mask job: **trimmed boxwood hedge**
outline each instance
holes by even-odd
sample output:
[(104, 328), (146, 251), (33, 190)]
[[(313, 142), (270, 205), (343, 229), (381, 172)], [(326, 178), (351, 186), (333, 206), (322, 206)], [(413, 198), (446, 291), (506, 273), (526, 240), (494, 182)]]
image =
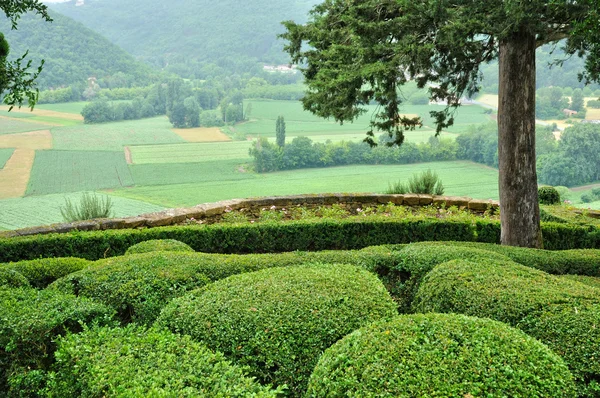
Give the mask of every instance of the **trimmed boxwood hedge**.
[(149, 252), (156, 251), (168, 251), (191, 252), (195, 251), (191, 247), (184, 243), (173, 239), (153, 239), (144, 241), (134, 245), (128, 248), (125, 254), (136, 254)]
[(545, 343), (564, 358), (572, 372), (578, 385), (579, 396), (591, 397), (600, 395), (600, 361), (596, 360), (600, 354), (600, 290), (587, 285), (549, 274), (511, 262), (499, 263), (483, 263), (455, 260), (437, 266), (424, 279), (415, 298), (414, 309), (420, 312), (450, 312), (495, 319), (515, 326)]
[(575, 281), (600, 289), (600, 277), (596, 277), (580, 275), (564, 275), (561, 277), (570, 280)]
[(79, 258), (69, 257), (67, 258), (45, 258), (34, 260), (28, 260), (5, 264), (0, 264), (0, 269), (11, 269), (17, 271), (25, 276), (31, 286), (40, 289), (46, 288), (49, 284), (62, 277), (82, 269), (90, 265), (90, 261)]
[(93, 266), (69, 275), (54, 282), (49, 288), (76, 295), (91, 298), (110, 306), (116, 310), (119, 318), (123, 324), (134, 322), (147, 325), (153, 322), (170, 299), (183, 295), (187, 291), (200, 287), (210, 282), (209, 278), (203, 274), (196, 256), (192, 253), (174, 252), (152, 252), (139, 254), (115, 257), (95, 262)]
[(44, 290), (40, 291), (30, 288), (11, 289), (0, 287), (0, 391), (5, 392), (7, 396), (29, 396), (43, 385), (44, 373), (53, 361), (56, 337), (69, 332), (80, 332), (83, 324), (113, 325), (114, 310), (85, 298), (80, 298), (54, 291)]
[(400, 316), (390, 321), (377, 322), (352, 333), (325, 351), (311, 376), (306, 397), (492, 397), (571, 397), (575, 393), (572, 377), (563, 361), (545, 346), (522, 332), (497, 321), (457, 315), (435, 314)]
[[(43, 257), (63, 257), (74, 256), (92, 260), (124, 254), (131, 245), (152, 239), (173, 239), (181, 241), (199, 252), (226, 253), (261, 253), (299, 250), (308, 251), (357, 249), (374, 245), (447, 240), (499, 243), (500, 235), (500, 222), (483, 219), (472, 221), (453, 221), (433, 219), (377, 220), (346, 219), (342, 220), (321, 219), (316, 221), (303, 220), (280, 223), (263, 223), (242, 225), (220, 224), (197, 226), (181, 226), (144, 229), (110, 230), (27, 236), (0, 239), (0, 262), (18, 261)], [(600, 248), (600, 228), (552, 223), (543, 223), (544, 245), (548, 249)]]
[(381, 282), (372, 274), (355, 266), (343, 265), (310, 264), (304, 266), (270, 269), (233, 276), (206, 286), (180, 298), (174, 299), (162, 312), (156, 324), (178, 333), (184, 333), (216, 350), (222, 352), (236, 363), (250, 366), (252, 374), (262, 382), (280, 386), (287, 384), (289, 396), (299, 396), (303, 393), (310, 374), (323, 350), (348, 333), (375, 320), (392, 317), (397, 314), (394, 304)]
[(503, 255), (520, 264), (530, 267), (539, 269), (552, 274), (575, 274), (593, 276), (600, 276), (600, 250), (578, 249), (556, 251), (535, 249), (474, 242), (464, 242), (442, 241), (440, 242), (424, 242), (416, 243), (413, 245), (430, 247), (444, 245), (442, 246), (471, 248), (485, 250), (495, 252)]
[(30, 287), (30, 285), (26, 278), (21, 274), (15, 270), (3, 268), (0, 267), (0, 286), (11, 287)]
[(55, 370), (48, 389), (50, 396), (91, 398), (97, 397), (243, 397), (264, 398), (280, 396), (277, 390), (262, 386), (246, 375), (243, 369), (229, 363), (222, 354), (212, 352), (203, 345), (193, 341), (187, 336), (179, 336), (167, 331), (149, 330), (132, 325), (122, 328), (97, 328), (59, 340)]

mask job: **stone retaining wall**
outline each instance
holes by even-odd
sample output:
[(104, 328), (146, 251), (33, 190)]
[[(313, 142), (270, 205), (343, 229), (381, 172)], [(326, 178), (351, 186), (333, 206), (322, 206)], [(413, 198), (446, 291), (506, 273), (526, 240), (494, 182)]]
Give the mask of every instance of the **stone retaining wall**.
[(322, 206), (341, 205), (349, 210), (390, 203), (407, 206), (455, 206), (475, 212), (483, 212), (489, 209), (497, 210), (499, 206), (498, 201), (486, 200), (480, 200), (464, 197), (437, 196), (417, 194), (394, 195), (382, 194), (360, 194), (339, 193), (335, 194), (322, 194), (278, 196), (244, 199), (234, 199), (211, 203), (200, 204), (189, 208), (168, 209), (160, 212), (144, 214), (139, 216), (123, 218), (99, 219), (69, 223), (64, 223), (0, 232), (0, 237), (8, 237), (55, 233), (64, 233), (72, 231), (84, 231), (168, 226), (182, 223), (188, 220), (199, 220), (208, 223), (219, 221), (224, 213), (243, 209), (251, 214), (256, 213), (265, 208), (276, 209), (294, 206), (302, 206), (313, 208)]

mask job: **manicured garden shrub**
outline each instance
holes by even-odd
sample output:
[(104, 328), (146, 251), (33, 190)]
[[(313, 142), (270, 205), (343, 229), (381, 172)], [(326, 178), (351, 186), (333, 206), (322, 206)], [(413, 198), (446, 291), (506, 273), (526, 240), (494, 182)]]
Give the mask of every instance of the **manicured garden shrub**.
[(56, 337), (69, 332), (80, 332), (83, 324), (96, 323), (100, 325), (110, 325), (114, 323), (113, 319), (114, 311), (103, 305), (84, 298), (80, 298), (54, 291), (44, 290), (40, 291), (30, 288), (9, 289), (0, 287), (0, 391), (5, 392), (7, 396), (28, 396), (27, 391), (34, 391), (43, 384), (44, 373), (52, 363)]
[(0, 287), (4, 286), (5, 287), (30, 287), (30, 285), (26, 278), (21, 274), (15, 270), (3, 268), (0, 267)]
[(262, 386), (246, 375), (243, 369), (229, 363), (222, 354), (212, 352), (202, 344), (193, 341), (187, 336), (179, 336), (167, 331), (149, 330), (132, 325), (122, 328), (98, 328), (64, 338), (59, 341), (54, 375), (48, 389), (51, 396), (88, 398), (97, 397), (257, 397), (278, 397), (278, 391)]
[(559, 192), (552, 186), (544, 186), (538, 188), (538, 199), (540, 203), (545, 205), (549, 205), (560, 204), (561, 200)]
[(580, 275), (565, 275), (561, 277), (563, 278), (575, 281), (600, 289), (600, 277), (596, 277)]
[(309, 382), (306, 397), (509, 397), (571, 397), (574, 393), (572, 376), (562, 360), (545, 346), (522, 332), (497, 321), (457, 315), (435, 314), (402, 315), (390, 321), (380, 321), (358, 330), (347, 336), (325, 351), (314, 370)]
[(170, 252), (151, 252), (134, 255), (115, 257), (95, 262), (93, 266), (69, 275), (56, 281), (49, 288), (80, 296), (91, 298), (110, 306), (116, 310), (119, 318), (123, 324), (134, 322), (141, 324), (151, 324), (159, 314), (161, 309), (173, 298), (182, 295), (189, 290), (203, 286), (211, 281), (199, 270), (197, 258), (192, 253)]
[(155, 251), (172, 251), (189, 252), (193, 252), (194, 250), (186, 244), (182, 242), (172, 239), (152, 239), (134, 245), (128, 248), (125, 254), (133, 254), (150, 252)]
[(67, 257), (69, 258), (45, 258), (34, 260), (22, 261), (0, 265), (0, 268), (16, 270), (23, 275), (29, 282), (31, 286), (39, 289), (43, 289), (51, 283), (60, 278), (67, 275), (80, 270), (90, 265), (90, 261), (79, 258)]
[(323, 350), (348, 333), (375, 320), (392, 317), (396, 314), (395, 305), (379, 280), (369, 272), (351, 265), (308, 264), (304, 266), (270, 269), (233, 276), (206, 286), (174, 300), (165, 308), (156, 323), (178, 333), (187, 334), (216, 350), (222, 352), (236, 363), (250, 366), (252, 375), (264, 383), (278, 385), (288, 384), (288, 396), (300, 396), (303, 392), (311, 372)]
[(600, 250), (590, 249), (577, 249), (556, 251), (535, 249), (484, 243), (472, 242), (422, 242), (414, 244), (430, 247), (439, 245), (454, 247), (471, 248), (495, 252), (503, 255), (520, 264), (530, 267), (539, 269), (552, 274), (576, 274), (592, 276), (600, 276)]
[[(600, 392), (597, 382), (600, 378), (600, 362), (592, 359), (600, 355), (600, 307), (600, 290), (587, 285), (549, 274), (511, 262), (493, 263), (474, 262), (455, 260), (437, 266), (424, 279), (415, 298), (414, 309), (419, 312), (451, 312), (495, 319), (517, 327), (546, 344), (564, 358), (575, 378), (581, 396), (597, 396)], [(584, 391), (594, 391), (590, 395)]]
[(476, 248), (445, 245), (428, 244), (426, 242), (407, 245), (394, 253), (394, 268), (402, 277), (392, 286), (388, 285), (388, 289), (399, 304), (399, 309), (401, 313), (410, 312), (411, 304), (422, 280), (425, 275), (437, 265), (455, 259), (461, 259), (480, 260), (489, 262), (496, 261), (509, 261), (509, 258), (494, 252)]

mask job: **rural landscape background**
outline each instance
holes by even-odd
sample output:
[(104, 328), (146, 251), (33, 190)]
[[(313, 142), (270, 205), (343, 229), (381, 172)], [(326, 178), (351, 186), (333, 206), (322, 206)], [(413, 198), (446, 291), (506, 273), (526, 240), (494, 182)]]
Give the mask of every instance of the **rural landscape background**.
[[(237, 1), (80, 0), (52, 4), (52, 24), (31, 15), (22, 16), (17, 30), (10, 30), (8, 21), (0, 18), (0, 31), (6, 32), (13, 59), (28, 51), (34, 65), (45, 59), (44, 69), (39, 78), (40, 98), (34, 110), (0, 108), (0, 229), (13, 229), (63, 221), (60, 209), (67, 200), (76, 200), (85, 192), (98, 192), (113, 199), (115, 216), (126, 216), (232, 198), (301, 193), (344, 192), (383, 192), (392, 184), (429, 169), (438, 173), (447, 194), (497, 200), (498, 196), (495, 114), (497, 99), (497, 64), (486, 65), (480, 95), (463, 101), (454, 125), (435, 138), (429, 111), (443, 109), (443, 104), (429, 104), (426, 91), (409, 84), (404, 90), (404, 113), (423, 117), (423, 128), (408, 132), (403, 148), (369, 147), (363, 140), (377, 106), (373, 103), (354, 123), (342, 125), (319, 118), (302, 109), (302, 73), (290, 67), (277, 34), (282, 32), (281, 20), (304, 21), (316, 0), (290, 1), (259, 0), (245, 3)], [(560, 191), (573, 206), (600, 209), (599, 181), (600, 123), (599, 85), (584, 86), (576, 76), (584, 66), (578, 58), (567, 59), (562, 65), (547, 66), (553, 59), (561, 57), (559, 48), (543, 47), (538, 50), (538, 172), (541, 184), (569, 187)], [(276, 153), (276, 123), (280, 116), (285, 122), (286, 143), (280, 160), (270, 158), (269, 147)]]

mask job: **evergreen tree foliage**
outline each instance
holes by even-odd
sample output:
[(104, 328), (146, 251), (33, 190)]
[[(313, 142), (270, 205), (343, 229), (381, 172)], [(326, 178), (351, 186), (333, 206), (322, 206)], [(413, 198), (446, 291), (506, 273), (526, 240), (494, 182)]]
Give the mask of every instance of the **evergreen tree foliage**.
[(276, 123), (276, 141), (277, 145), (281, 148), (283, 148), (285, 144), (286, 125), (285, 124), (284, 117), (282, 116), (278, 116)]

